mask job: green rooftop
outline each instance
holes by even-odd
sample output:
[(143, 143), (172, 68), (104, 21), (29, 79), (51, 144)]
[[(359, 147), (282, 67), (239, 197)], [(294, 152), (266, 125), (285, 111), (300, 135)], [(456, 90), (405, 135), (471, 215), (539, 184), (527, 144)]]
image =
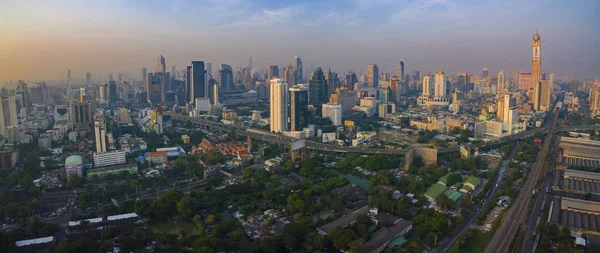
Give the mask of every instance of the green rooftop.
[(469, 187), (473, 186), (474, 187), (470, 190), (473, 190), (480, 184), (481, 180), (479, 178), (471, 176), (472, 177), (469, 177), (465, 180), (464, 185), (469, 185)]
[(463, 193), (456, 191), (452, 190), (448, 189), (450, 190), (446, 190), (444, 193), (448, 198), (454, 202), (455, 202), (461, 197)]
[(433, 184), (432, 184), (426, 191), (424, 195), (428, 196), (430, 198), (435, 199), (447, 189), (444, 185), (437, 183)]
[(458, 182), (454, 184), (450, 187), (454, 189), (459, 189), (463, 184), (460, 182)]
[(387, 247), (400, 247), (406, 243), (408, 241), (402, 236), (398, 236), (388, 243)]
[(443, 185), (447, 185), (449, 176), (453, 173), (450, 172), (448, 173), (447, 174), (443, 176), (438, 179), (438, 182), (442, 183)]

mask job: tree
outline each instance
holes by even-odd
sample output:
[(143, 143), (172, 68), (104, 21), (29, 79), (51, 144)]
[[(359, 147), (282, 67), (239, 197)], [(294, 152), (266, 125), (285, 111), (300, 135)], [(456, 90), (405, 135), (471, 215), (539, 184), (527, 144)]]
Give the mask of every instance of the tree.
[(338, 249), (345, 249), (347, 248), (349, 243), (354, 240), (358, 237), (355, 232), (348, 228), (340, 229), (339, 228), (334, 231), (332, 238), (333, 246)]
[(79, 188), (84, 184), (83, 179), (77, 176), (74, 176), (69, 179), (68, 186), (72, 188)]
[(325, 247), (324, 242), (325, 242), (324, 237), (324, 236), (318, 233), (313, 231), (314, 232), (310, 232), (307, 237), (307, 241), (310, 247), (311, 247), (314, 249), (321, 249)]
[(180, 215), (184, 218), (191, 218), (196, 207), (196, 200), (189, 196), (185, 196), (178, 202), (177, 203), (177, 210)]
[[(68, 242), (60, 242), (54, 250), (54, 253), (79, 253), (94, 252), (91, 242), (90, 242), (86, 240), (76, 240), (78, 241)], [(123, 251), (126, 252), (130, 252), (128, 251)]]
[(209, 215), (208, 215), (205, 221), (208, 224), (213, 224), (217, 221), (217, 217), (215, 215), (211, 214)]

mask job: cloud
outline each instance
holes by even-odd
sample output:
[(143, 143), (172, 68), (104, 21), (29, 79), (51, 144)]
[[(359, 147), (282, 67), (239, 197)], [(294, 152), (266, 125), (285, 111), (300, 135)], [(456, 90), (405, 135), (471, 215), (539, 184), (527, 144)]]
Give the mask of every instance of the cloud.
[(328, 11), (324, 16), (324, 20), (329, 24), (340, 25), (348, 27), (359, 25), (363, 23), (363, 21), (356, 12), (340, 12)]
[(224, 25), (226, 27), (253, 26), (270, 26), (284, 24), (289, 22), (304, 12), (305, 8), (300, 5), (293, 5), (287, 7), (276, 9), (263, 9), (254, 13), (249, 15), (248, 18), (236, 21), (232, 23)]

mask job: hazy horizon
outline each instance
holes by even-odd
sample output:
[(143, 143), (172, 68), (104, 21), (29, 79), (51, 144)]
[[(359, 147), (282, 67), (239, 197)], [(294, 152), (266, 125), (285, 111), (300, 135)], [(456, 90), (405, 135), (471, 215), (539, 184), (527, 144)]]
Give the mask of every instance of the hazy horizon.
[(520, 69), (530, 73), (532, 36), (538, 28), (542, 42), (542, 72), (555, 73), (557, 79), (566, 75), (584, 79), (599, 78), (600, 60), (600, 33), (596, 32), (600, 23), (600, 1), (498, 1), (483, 4), (479, 1), (419, 0), (404, 1), (386, 0), (319, 1), (253, 1), (231, 0), (183, 1), (71, 1), (9, 1), (0, 2), (0, 82), (12, 80), (66, 80), (66, 70), (71, 68), (73, 80), (83, 80), (86, 72), (107, 78), (108, 74), (126, 73), (138, 79), (143, 66), (153, 71), (159, 54), (165, 55), (168, 72), (174, 64), (180, 70), (194, 59), (212, 63), (214, 74), (221, 62), (229, 64), (236, 68), (246, 65), (250, 56), (255, 68), (294, 63), (294, 54), (302, 58), (306, 71), (311, 66), (329, 68), (341, 74), (351, 70), (366, 73), (368, 63), (376, 63), (382, 71), (395, 72), (396, 62), (404, 58), (407, 73), (418, 70), (424, 73), (442, 69), (447, 73), (466, 72), (481, 76), (482, 67), (488, 67), (490, 75), (494, 76), (501, 70), (510, 75), (511, 69)]

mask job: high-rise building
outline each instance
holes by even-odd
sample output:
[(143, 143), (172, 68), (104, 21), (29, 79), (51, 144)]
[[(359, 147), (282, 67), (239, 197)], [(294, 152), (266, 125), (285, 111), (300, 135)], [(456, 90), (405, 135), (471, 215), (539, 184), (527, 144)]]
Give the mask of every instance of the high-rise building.
[(468, 75), (466, 72), (461, 72), (457, 74), (457, 81), (456, 85), (458, 89), (465, 92), (467, 91)]
[(108, 86), (108, 90), (109, 98), (108, 100), (110, 105), (112, 106), (116, 105), (118, 96), (117, 91), (117, 85), (115, 81), (110, 81)]
[(412, 79), (415, 81), (420, 81), (421, 79), (421, 75), (420, 71), (413, 71), (413, 75)]
[(118, 79), (117, 79), (120, 83), (123, 79), (123, 77), (122, 73), (118, 73)]
[(541, 86), (540, 81), (541, 83), (541, 41), (540, 36), (536, 30), (536, 32), (533, 37), (532, 46), (532, 62), (531, 83), (530, 87), (533, 91), (533, 98), (534, 110), (540, 110), (540, 103), (541, 89), (540, 91)]
[(29, 89), (29, 95), (31, 99), (31, 103), (38, 104), (49, 104), (50, 100), (46, 84), (44, 83), (34, 83), (36, 84), (30, 86)]
[(172, 78), (176, 78), (178, 77), (177, 74), (176, 65), (172, 65), (172, 67), (171, 74)]
[(389, 72), (383, 72), (379, 74), (381, 75), (380, 76), (379, 81), (388, 81), (389, 79)]
[(141, 80), (145, 80), (146, 76), (148, 72), (147, 73), (147, 68), (142, 68), (141, 71), (142, 77), (141, 75)]
[(498, 94), (503, 92), (506, 88), (505, 87), (505, 76), (502, 70), (498, 73), (497, 82), (498, 82), (497, 87), (497, 92)]
[(282, 78), (275, 78), (270, 80), (270, 132), (280, 132), (287, 131), (288, 109), (288, 84), (284, 82)]
[(325, 118), (325, 117), (329, 118), (334, 126), (338, 126), (342, 125), (342, 105), (340, 104), (333, 104), (329, 103), (327, 104), (323, 104), (322, 107), (322, 117)]
[(571, 82), (571, 86), (570, 89), (571, 93), (575, 95), (576, 93), (577, 95), (578, 88), (578, 84), (577, 80), (573, 79)]
[(67, 69), (67, 84), (70, 88), (71, 82), (71, 70), (69, 69)]
[(146, 77), (145, 84), (145, 89), (147, 96), (147, 101), (148, 103), (157, 104), (162, 102), (162, 97), (163, 99), (162, 93), (161, 95), (163, 89), (162, 86), (163, 86), (162, 79), (158, 77), (157, 73), (148, 73)]
[(95, 120), (94, 121), (94, 132), (96, 148), (96, 153), (103, 153), (107, 151), (106, 126), (104, 119), (97, 119)]
[[(357, 93), (356, 91), (352, 91), (347, 88), (338, 88), (335, 93), (331, 94), (329, 100), (329, 104), (336, 105), (341, 105), (342, 111), (345, 114), (351, 112), (353, 108), (357, 103)], [(310, 91), (309, 89), (309, 93), (310, 95)]]
[(213, 105), (218, 106), (220, 101), (220, 91), (219, 86), (215, 79), (214, 78), (210, 78), (212, 79), (209, 79), (209, 87), (212, 87), (211, 91), (210, 95), (211, 94), (210, 98), (212, 99), (211, 102)]
[(269, 80), (272, 79), (276, 77), (280, 77), (279, 72), (279, 67), (276, 65), (271, 65), (269, 68), (268, 78)]
[(155, 71), (157, 73), (165, 73), (166, 71), (166, 66), (165, 59), (162, 54), (158, 57), (157, 61), (157, 65)]
[(7, 128), (13, 127), (14, 128), (18, 127), (17, 112), (17, 107), (16, 100), (15, 96), (9, 96), (9, 97), (1, 99), (0, 108), (0, 135), (7, 137)]
[(519, 73), (518, 78), (518, 84), (519, 90), (526, 91), (527, 91), (530, 89), (531, 85), (531, 73)]
[(212, 64), (210, 63), (205, 63), (206, 70), (206, 74), (208, 78), (212, 77), (213, 76), (212, 71)]
[(219, 72), (219, 76), (217, 80), (220, 85), (220, 88), (221, 92), (226, 92), (235, 91), (236, 89), (234, 83), (233, 71), (230, 65), (226, 64), (221, 64), (220, 67)]
[(488, 68), (483, 68), (482, 78), (484, 79), (489, 77), (489, 73)]
[(430, 97), (431, 95), (432, 86), (431, 83), (431, 77), (429, 73), (426, 73), (423, 79), (422, 86), (423, 84), (422, 95), (424, 97)]
[(346, 88), (349, 88), (347, 89), (352, 90), (354, 86), (354, 84), (358, 82), (358, 77), (357, 79), (356, 73), (352, 72), (348, 72), (346, 75)]
[(319, 66), (314, 72), (309, 83), (309, 98), (308, 102), (313, 105), (317, 106), (322, 104), (326, 102), (329, 94), (327, 92), (327, 83), (325, 79), (325, 75)]
[(113, 75), (111, 72), (109, 75), (109, 81), (114, 81)]
[[(296, 61), (296, 69), (294, 77), (295, 77), (295, 83), (293, 84), (303, 83), (303, 68), (301, 59), (296, 55), (295, 57)], [(291, 83), (288, 84), (291, 85)]]
[(446, 97), (447, 91), (447, 85), (445, 76), (443, 71), (439, 69), (436, 73), (435, 78), (435, 87), (434, 96), (437, 98), (441, 98)]
[(325, 72), (325, 80), (327, 84), (327, 85), (323, 100), (325, 102), (327, 101), (329, 94), (333, 93), (339, 87), (337, 78), (337, 74), (331, 71), (330, 67), (327, 72), (326, 74)]
[(308, 89), (297, 85), (289, 88), (290, 95), (289, 99), (290, 105), (290, 131), (300, 131), (308, 125)]
[(367, 85), (370, 87), (377, 87), (379, 82), (378, 77), (379, 79), (379, 70), (377, 65), (375, 64), (369, 64), (368, 66), (367, 81)]
[(81, 132), (86, 132), (90, 131), (90, 128), (93, 122), (93, 109), (94, 111), (92, 101), (71, 101), (70, 110), (69, 110), (71, 115), (70, 119), (73, 126), (76, 131)]
[(593, 116), (599, 116), (600, 114), (600, 82), (597, 78), (594, 82), (594, 84), (590, 87), (588, 101), (590, 113)]
[(203, 61), (191, 61), (190, 78), (190, 101), (196, 101), (197, 98), (208, 98), (208, 87), (206, 84), (206, 73)]
[(400, 99), (401, 93), (401, 84), (399, 79), (398, 76), (394, 75), (391, 79), (390, 81), (390, 85), (392, 96), (392, 100), (394, 103), (398, 103)]
[(92, 77), (90, 72), (87, 72), (85, 77), (86, 79), (86, 83), (89, 84), (92, 82)]
[[(405, 80), (405, 76), (404, 61), (402, 58), (397, 64), (396, 76), (402, 80), (400, 81), (407, 81), (409, 80)], [(419, 78), (418, 80), (420, 80)]]
[(539, 96), (540, 102), (540, 110), (542, 110), (546, 111), (549, 109), (551, 101), (551, 94), (552, 88), (549, 81), (547, 80), (542, 80), (540, 83), (540, 98)]
[(292, 65), (287, 65), (289, 66), (284, 67), (283, 80), (285, 82), (289, 84), (287, 85), (294, 85), (296, 84), (295, 77), (295, 72), (293, 69)]

